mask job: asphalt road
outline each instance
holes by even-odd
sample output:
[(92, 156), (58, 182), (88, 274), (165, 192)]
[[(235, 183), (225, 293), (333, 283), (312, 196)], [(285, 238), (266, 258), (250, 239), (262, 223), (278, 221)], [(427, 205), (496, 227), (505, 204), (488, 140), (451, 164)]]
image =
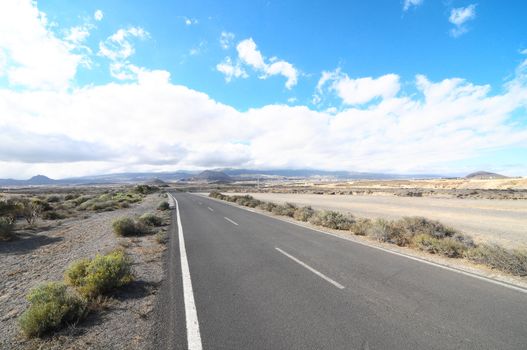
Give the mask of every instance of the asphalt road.
[[(527, 349), (527, 294), (495, 284), (315, 231), (192, 194), (177, 193), (182, 231), (178, 229), (176, 212), (173, 216), (169, 254), (167, 261), (168, 275), (162, 290), (158, 326), (155, 331), (153, 347), (159, 349), (355, 349)], [(192, 305), (189, 305), (189, 285), (182, 274), (182, 265), (188, 264)], [(196, 324), (188, 324), (194, 310), (197, 317)]]

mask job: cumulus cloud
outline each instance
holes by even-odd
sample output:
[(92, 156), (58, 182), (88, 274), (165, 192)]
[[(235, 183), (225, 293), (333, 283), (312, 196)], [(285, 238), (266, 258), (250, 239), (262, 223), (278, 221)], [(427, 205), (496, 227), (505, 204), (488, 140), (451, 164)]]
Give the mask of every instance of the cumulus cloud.
[[(237, 75), (229, 74), (234, 70), (231, 68), (239, 67), (239, 70), (245, 72), (241, 67), (244, 65), (252, 68), (260, 74), (260, 79), (266, 79), (271, 76), (277, 75), (281, 75), (285, 77), (286, 81), (285, 85), (287, 89), (290, 89), (296, 85), (298, 80), (298, 70), (289, 62), (272, 57), (266, 62), (265, 58), (257, 48), (256, 42), (251, 38), (240, 41), (236, 48), (238, 55), (238, 61), (234, 66), (228, 56), (222, 63), (217, 65), (217, 70), (225, 74), (227, 82)], [(246, 78), (246, 75), (241, 74), (237, 76)], [(226, 66), (225, 62), (227, 60), (231, 63)]]
[[(379, 103), (363, 106), (359, 104), (336, 111), (317, 111), (304, 106), (270, 105), (241, 112), (228, 105), (217, 102), (205, 94), (170, 82), (167, 71), (140, 71), (136, 82), (86, 87), (69, 92), (9, 91), (0, 89), (0, 130), (8, 130), (2, 139), (14, 129), (21, 130), (28, 135), (38, 135), (30, 149), (48, 149), (50, 144), (47, 140), (64, 140), (56, 149), (79, 148), (86, 157), (96, 144), (96, 164), (105, 170), (130, 169), (173, 170), (178, 168), (223, 167), (305, 167), (370, 171), (415, 172), (434, 172), (453, 162), (507, 147), (525, 147), (527, 143), (527, 128), (515, 125), (511, 118), (516, 111), (527, 108), (527, 66), (525, 62), (519, 66), (515, 77), (506, 83), (501, 94), (493, 95), (489, 85), (477, 85), (459, 78), (432, 81), (422, 74), (416, 77), (414, 87), (418, 93), (414, 96), (397, 96), (398, 88), (370, 90), (370, 85), (387, 80), (393, 86), (394, 78), (371, 78), (359, 83), (341, 73), (337, 75), (356, 92), (349, 102), (365, 101), (372, 96), (381, 98)], [(20, 167), (5, 167), (17, 175), (36, 167), (22, 165), (39, 161), (37, 157), (31, 158), (28, 150), (21, 154), (11, 151), (0, 153), (0, 161), (17, 160)], [(75, 156), (60, 153), (43, 159), (67, 162)], [(85, 168), (70, 167), (70, 175), (81, 175)], [(366, 85), (367, 93), (356, 90)]]
[(423, 2), (423, 0), (404, 0), (403, 9), (405, 11), (409, 10), (411, 7), (415, 7), (420, 6)]
[(121, 28), (105, 40), (100, 42), (98, 55), (107, 58), (111, 61), (110, 66), (110, 74), (115, 78), (121, 80), (126, 80), (135, 79), (141, 68), (134, 65), (128, 60), (135, 52), (135, 51), (132, 41), (134, 39), (145, 39), (149, 37), (149, 33), (140, 27), (132, 27), (125, 29)]
[(103, 12), (99, 9), (94, 12), (94, 16), (93, 16), (96, 21), (100, 21), (102, 20), (104, 16)]
[(342, 101), (348, 105), (354, 105), (367, 103), (376, 98), (389, 99), (396, 96), (400, 89), (400, 79), (398, 75), (394, 74), (387, 74), (377, 78), (367, 77), (352, 79), (348, 75), (341, 72), (339, 68), (331, 72), (324, 71), (321, 76), (316, 88), (316, 93), (314, 97), (314, 103), (316, 104), (321, 101), (321, 97), (324, 92), (324, 88), (329, 84), (329, 90), (335, 92)]
[(33, 89), (66, 89), (76, 74), (78, 66), (82, 61), (82, 55), (72, 53), (71, 47), (68, 43), (57, 38), (48, 28), (49, 24), (44, 13), (40, 12), (31, 0), (6, 0), (0, 2), (0, 52), (4, 52), (3, 70), (10, 84)]
[(476, 18), (476, 4), (472, 4), (466, 7), (455, 8), (451, 10), (449, 18), (449, 22), (453, 24), (455, 27), (451, 29), (450, 34), (454, 37), (458, 37), (467, 32), (468, 29), (465, 23)]

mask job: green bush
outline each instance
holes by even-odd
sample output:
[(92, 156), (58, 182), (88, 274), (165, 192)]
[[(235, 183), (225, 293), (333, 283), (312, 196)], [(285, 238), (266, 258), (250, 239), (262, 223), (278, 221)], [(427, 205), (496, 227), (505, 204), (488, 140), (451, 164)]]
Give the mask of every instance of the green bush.
[(160, 231), (156, 233), (155, 237), (156, 241), (160, 244), (165, 244), (167, 243), (169, 238), (167, 233), (164, 231)]
[(92, 298), (108, 293), (133, 281), (133, 277), (131, 269), (132, 263), (129, 257), (122, 251), (117, 250), (106, 255), (98, 255), (92, 260), (86, 259), (75, 262), (65, 271), (65, 281), (76, 288), (79, 293), (85, 297)]
[(115, 220), (112, 224), (113, 229), (115, 234), (119, 236), (137, 236), (146, 234), (150, 232), (147, 226), (140, 222), (135, 222), (132, 218), (124, 217)]
[(293, 214), (293, 219), (301, 221), (306, 222), (313, 216), (315, 212), (311, 207), (312, 206), (306, 206), (304, 207), (296, 208)]
[(14, 230), (14, 223), (10, 220), (9, 219), (4, 217), (0, 217), (0, 241), (7, 241), (12, 239), (15, 237)]
[(481, 264), (518, 276), (527, 276), (527, 251), (523, 250), (506, 249), (497, 245), (489, 245), (483, 244), (468, 250), (465, 254), (466, 258), (474, 262)]
[(327, 210), (321, 211), (316, 211), (312, 217), (309, 220), (310, 223), (315, 225), (329, 228), (333, 229), (344, 230), (350, 230), (355, 222), (355, 219), (350, 215), (345, 215), (341, 213)]
[(61, 201), (61, 197), (57, 195), (51, 195), (49, 196), (48, 196), (46, 200), (47, 200), (48, 203), (56, 203)]
[(170, 206), (168, 202), (167, 201), (163, 201), (158, 205), (157, 210), (164, 211), (169, 210), (170, 208)]
[(149, 226), (157, 227), (162, 225), (163, 224), (163, 220), (162, 218), (151, 213), (144, 213), (146, 214), (141, 215), (139, 219), (139, 222)]
[(19, 324), (23, 333), (28, 337), (36, 337), (41, 336), (51, 331), (56, 330), (69, 323), (75, 323), (82, 319), (86, 314), (86, 303), (75, 294), (67, 289), (66, 285), (60, 282), (49, 282), (36, 287), (31, 290), (27, 297), (30, 304), (29, 308), (19, 317)]
[(42, 219), (49, 220), (59, 220), (64, 219), (67, 217), (64, 214), (56, 211), (47, 211), (42, 214)]
[(138, 185), (134, 187), (134, 191), (137, 193), (145, 195), (157, 192), (160, 189), (156, 186), (144, 185)]

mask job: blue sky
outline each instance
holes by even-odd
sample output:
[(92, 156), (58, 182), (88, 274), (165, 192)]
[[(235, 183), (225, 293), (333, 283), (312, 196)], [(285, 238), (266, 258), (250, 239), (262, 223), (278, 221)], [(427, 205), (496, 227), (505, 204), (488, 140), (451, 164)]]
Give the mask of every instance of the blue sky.
[[(4, 152), (0, 151), (1, 176), (26, 176), (37, 170), (56, 176), (137, 170), (166, 170), (223, 166), (275, 168), (279, 167), (316, 168), (345, 170), (459, 174), (482, 168), (517, 175), (527, 175), (526, 59), (527, 45), (526, 2), (401, 0), (324, 2), (320, 1), (177, 1), (42, 1), (35, 2), (7, 0), (0, 8), (5, 17), (0, 40), (0, 99), (5, 109), (0, 123)], [(14, 141), (23, 135), (55, 145), (48, 155), (37, 141), (14, 153)], [(109, 125), (121, 134), (119, 144), (101, 129)], [(157, 136), (160, 126), (167, 135), (161, 142)], [(34, 100), (33, 110), (20, 101)]]

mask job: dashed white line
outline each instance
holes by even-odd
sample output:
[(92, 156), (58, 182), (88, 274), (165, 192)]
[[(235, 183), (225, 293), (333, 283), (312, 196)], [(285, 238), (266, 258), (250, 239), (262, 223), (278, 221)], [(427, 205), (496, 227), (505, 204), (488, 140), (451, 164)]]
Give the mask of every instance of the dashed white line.
[(237, 226), (238, 226), (238, 223), (237, 223), (230, 219), (226, 217), (223, 218), (228, 221)]
[(176, 206), (177, 214), (178, 234), (180, 251), (183, 288), (185, 310), (188, 348), (190, 350), (202, 350), (202, 345), (196, 307), (195, 303), (190, 274), (184, 239), (183, 231), (179, 209), (178, 202), (175, 197), (171, 195), (175, 202)]
[(209, 207), (207, 207), (209, 211), (210, 210), (212, 212), (215, 210)]
[(306, 264), (298, 259), (279, 248), (275, 246), (275, 249), (292, 260), (299, 264), (310, 271), (322, 278), (333, 285), (340, 289), (344, 289), (345, 287), (337, 282), (328, 277), (315, 269)]

